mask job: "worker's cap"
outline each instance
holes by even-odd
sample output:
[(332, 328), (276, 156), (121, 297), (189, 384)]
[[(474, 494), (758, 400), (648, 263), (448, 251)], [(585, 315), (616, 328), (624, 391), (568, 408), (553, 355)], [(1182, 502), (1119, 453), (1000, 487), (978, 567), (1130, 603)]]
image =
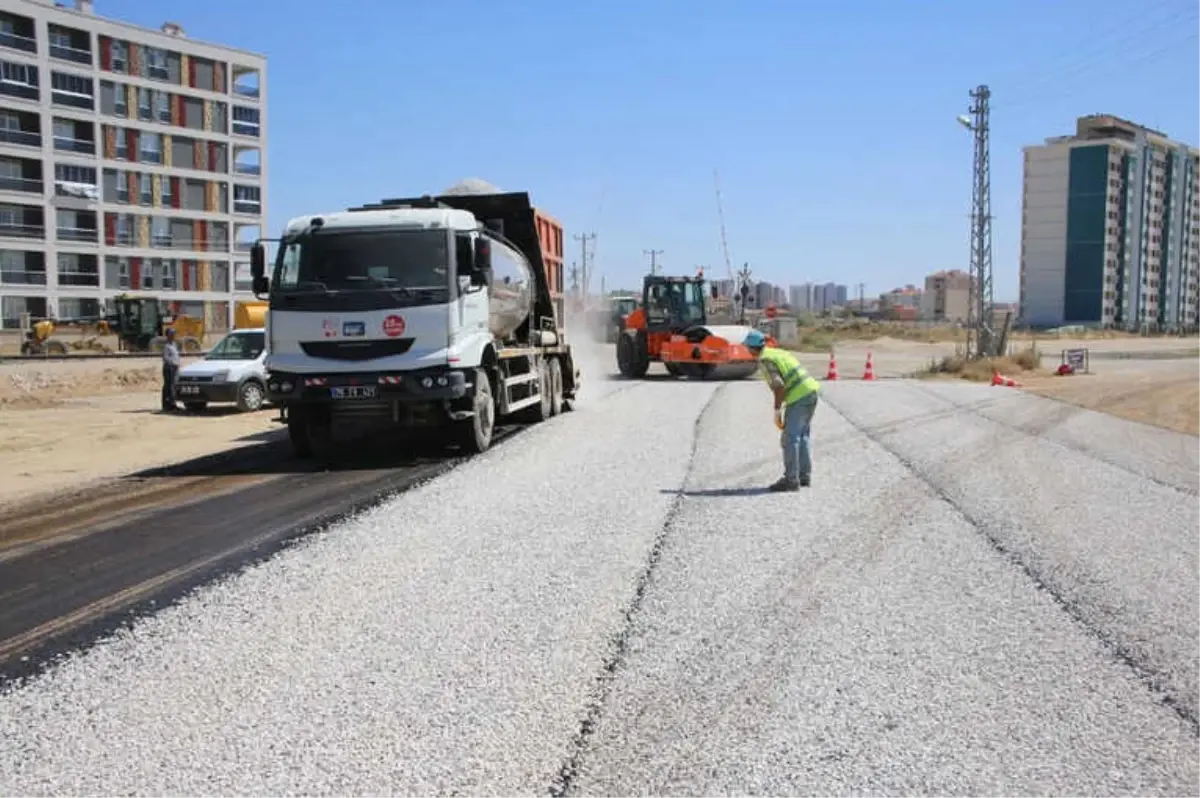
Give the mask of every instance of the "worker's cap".
[(747, 347), (753, 349), (760, 349), (766, 347), (766, 336), (760, 330), (751, 330), (746, 336), (743, 343)]
[(176, 332), (174, 328), (167, 328), (166, 332), (165, 330), (166, 337), (171, 338), (175, 336)]

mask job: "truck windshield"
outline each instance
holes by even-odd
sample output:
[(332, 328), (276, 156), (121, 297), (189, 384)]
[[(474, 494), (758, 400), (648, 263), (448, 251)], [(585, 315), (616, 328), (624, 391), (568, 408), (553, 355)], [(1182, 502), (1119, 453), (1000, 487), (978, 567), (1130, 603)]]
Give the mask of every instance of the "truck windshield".
[(265, 334), (261, 332), (235, 332), (228, 335), (212, 348), (206, 358), (208, 360), (254, 360), (262, 353), (265, 346)]
[(449, 271), (451, 263), (447, 233), (443, 230), (381, 230), (346, 232), (320, 232), (284, 242), (278, 254), (273, 282), (276, 290), (287, 293), (300, 292), (386, 291), (406, 298), (416, 304), (447, 302), (450, 288)]

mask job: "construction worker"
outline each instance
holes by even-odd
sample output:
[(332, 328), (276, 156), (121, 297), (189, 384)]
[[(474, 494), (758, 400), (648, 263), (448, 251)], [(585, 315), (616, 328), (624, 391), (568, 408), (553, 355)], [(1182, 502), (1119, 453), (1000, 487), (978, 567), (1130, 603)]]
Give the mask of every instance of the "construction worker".
[(774, 396), (774, 412), (777, 426), (781, 429), (781, 444), (783, 451), (784, 476), (769, 487), (774, 492), (794, 491), (811, 485), (810, 426), (817, 405), (820, 386), (790, 351), (768, 346), (766, 336), (758, 330), (751, 330), (742, 342), (760, 363), (760, 374), (772, 389)]
[(180, 352), (175, 340), (176, 332), (174, 328), (168, 327), (165, 332), (166, 338), (162, 353), (162, 377), (163, 381), (161, 398), (162, 412), (166, 413), (177, 412), (179, 408), (175, 401), (174, 388), (177, 374), (181, 364)]

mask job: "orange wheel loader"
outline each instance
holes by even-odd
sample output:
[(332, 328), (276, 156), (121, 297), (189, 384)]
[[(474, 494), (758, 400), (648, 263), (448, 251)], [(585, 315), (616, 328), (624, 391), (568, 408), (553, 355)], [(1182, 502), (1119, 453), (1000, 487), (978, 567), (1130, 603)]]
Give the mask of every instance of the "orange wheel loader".
[(693, 379), (742, 379), (754, 373), (758, 364), (742, 342), (751, 327), (732, 325), (710, 325), (707, 321), (705, 280), (701, 274), (694, 277), (675, 277), (650, 274), (645, 277), (642, 304), (625, 317), (624, 327), (616, 343), (618, 368), (622, 376), (633, 379), (643, 378), (652, 362), (661, 362), (671, 376)]

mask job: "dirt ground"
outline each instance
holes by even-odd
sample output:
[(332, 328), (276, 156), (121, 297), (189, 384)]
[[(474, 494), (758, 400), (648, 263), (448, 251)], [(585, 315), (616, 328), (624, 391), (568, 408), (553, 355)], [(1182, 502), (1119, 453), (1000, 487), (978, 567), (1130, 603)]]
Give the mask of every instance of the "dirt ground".
[(1130, 360), (1094, 360), (1091, 367), (1093, 374), (1078, 374), (1066, 377), (1040, 375), (1023, 378), (1023, 387), (1027, 391), (1099, 412), (1200, 437), (1200, 358), (1146, 361)]
[(159, 412), (159, 378), (157, 365), (95, 361), (45, 364), (35, 369), (7, 364), (0, 367), (0, 505), (73, 491), (84, 484), (256, 443), (282, 426), (271, 422), (276, 413), (269, 409), (252, 414), (238, 414), (219, 406), (197, 415), (164, 415)]

